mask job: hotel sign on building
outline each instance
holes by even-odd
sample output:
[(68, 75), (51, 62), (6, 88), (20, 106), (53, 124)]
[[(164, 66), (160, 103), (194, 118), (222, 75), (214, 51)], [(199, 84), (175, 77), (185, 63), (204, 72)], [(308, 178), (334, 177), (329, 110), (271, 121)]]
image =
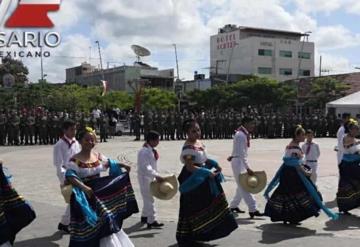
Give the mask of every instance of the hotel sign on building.
[(239, 39), (238, 34), (238, 32), (232, 32), (230, 33), (226, 33), (219, 35), (218, 36), (216, 40), (217, 48), (218, 50), (223, 49), (230, 49), (234, 48), (236, 44), (238, 39)]
[(235, 25), (227, 25), (219, 29), (218, 34), (210, 36), (210, 76), (213, 78), (226, 78), (230, 81), (236, 81), (244, 75), (256, 75), (264, 77), (269, 77), (281, 81), (314, 76), (314, 43), (308, 41), (308, 35), (298, 32), (246, 27), (239, 27)]

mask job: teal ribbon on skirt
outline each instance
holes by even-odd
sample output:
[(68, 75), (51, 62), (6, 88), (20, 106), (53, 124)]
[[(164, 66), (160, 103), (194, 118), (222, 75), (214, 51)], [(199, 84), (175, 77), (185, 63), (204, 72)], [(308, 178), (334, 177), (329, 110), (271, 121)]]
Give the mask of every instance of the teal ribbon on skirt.
[[(92, 226), (95, 227), (98, 219), (96, 212), (91, 208), (86, 197), (85, 193), (79, 188), (75, 186), (73, 186), (72, 193), (73, 191), (76, 200), (79, 204), (85, 217), (87, 222)], [(74, 170), (67, 170), (65, 175), (67, 179), (71, 177), (80, 180), (81, 182), (81, 180), (78, 176)]]
[(210, 160), (207, 160), (206, 165), (200, 168), (193, 172), (191, 176), (184, 182), (180, 185), (179, 190), (182, 193), (186, 193), (191, 191), (195, 189), (205, 181), (206, 179), (208, 179), (210, 189), (212, 195), (217, 196), (220, 192), (218, 187), (216, 183), (216, 181), (220, 182), (224, 182), (224, 177), (222, 173), (220, 173), (213, 179), (209, 179), (209, 177), (212, 173), (211, 169), (217, 167), (218, 165), (216, 161), (212, 160), (208, 159)]
[(282, 170), (285, 166), (293, 167), (296, 168), (297, 173), (299, 176), (306, 189), (317, 205), (330, 217), (334, 220), (338, 220), (339, 216), (338, 214), (334, 213), (328, 208), (324, 205), (314, 186), (300, 169), (301, 161), (300, 159), (293, 157), (284, 157), (283, 160), (284, 162), (282, 166), (281, 166), (272, 180), (265, 191), (264, 196), (268, 201), (269, 197), (269, 193), (278, 185), (280, 181), (280, 177)]
[(344, 154), (342, 158), (342, 160), (346, 161), (347, 162), (351, 162), (360, 161), (360, 155), (358, 154)]

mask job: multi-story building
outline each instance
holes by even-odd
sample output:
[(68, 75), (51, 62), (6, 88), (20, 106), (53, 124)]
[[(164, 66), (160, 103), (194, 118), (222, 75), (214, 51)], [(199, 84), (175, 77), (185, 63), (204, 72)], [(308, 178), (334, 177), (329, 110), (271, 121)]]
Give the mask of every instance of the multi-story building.
[(119, 90), (131, 92), (133, 90), (129, 83), (130, 82), (142, 80), (146, 82), (146, 86), (151, 87), (156, 87), (164, 89), (173, 90), (174, 76), (174, 69), (159, 70), (156, 68), (140, 62), (138, 62), (131, 66), (125, 65), (117, 67), (106, 69), (102, 71), (87, 63), (83, 63), (79, 66), (66, 69), (66, 83), (76, 83), (81, 85), (94, 86), (101, 85), (101, 79), (107, 81), (109, 90)]
[(218, 34), (211, 36), (210, 41), (210, 55), (211, 65), (210, 75), (214, 81), (225, 81), (233, 82), (245, 75), (255, 75), (269, 77), (281, 81), (299, 78), (314, 76), (314, 43), (308, 41), (309, 34), (296, 32), (266, 29), (247, 27), (232, 25), (228, 25), (219, 29)]

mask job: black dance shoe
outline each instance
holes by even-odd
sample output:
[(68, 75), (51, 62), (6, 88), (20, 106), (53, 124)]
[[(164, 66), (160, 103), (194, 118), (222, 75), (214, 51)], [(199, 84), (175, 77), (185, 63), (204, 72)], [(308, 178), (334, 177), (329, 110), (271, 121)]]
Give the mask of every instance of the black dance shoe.
[(146, 224), (147, 222), (147, 217), (141, 217), (141, 223)]
[(62, 231), (68, 234), (70, 233), (69, 228), (69, 226), (67, 225), (65, 225), (61, 223), (59, 223), (58, 226), (58, 230), (61, 231)]
[(162, 223), (160, 223), (156, 221), (154, 221), (154, 222), (150, 224), (148, 222), (147, 227), (149, 229), (156, 228), (160, 228), (164, 226), (164, 224)]
[(233, 213), (244, 213), (246, 212), (242, 210), (237, 207), (235, 208), (230, 208), (230, 211)]
[(263, 214), (265, 213), (260, 213), (258, 210), (254, 212), (249, 212), (250, 218), (252, 219), (256, 216), (260, 217), (265, 215)]

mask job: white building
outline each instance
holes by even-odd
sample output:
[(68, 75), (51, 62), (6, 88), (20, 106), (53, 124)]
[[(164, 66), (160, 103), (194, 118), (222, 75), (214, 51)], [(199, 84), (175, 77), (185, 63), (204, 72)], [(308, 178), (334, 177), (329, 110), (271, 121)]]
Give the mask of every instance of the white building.
[(314, 76), (314, 42), (308, 42), (308, 34), (303, 34), (298, 32), (264, 29), (231, 25), (227, 25), (219, 30), (218, 34), (211, 36), (210, 41), (210, 55), (211, 65), (210, 75), (214, 80), (225, 81), (237, 81), (241, 75), (254, 75), (270, 77), (281, 81), (305, 77), (309, 77)]
[(81, 85), (94, 86), (102, 85), (100, 81), (104, 78), (108, 83), (109, 90), (119, 90), (131, 92), (133, 91), (132, 87), (129, 85), (129, 81), (143, 80), (147, 82), (147, 87), (155, 87), (173, 91), (174, 81), (174, 70), (170, 69), (160, 70), (156, 67), (152, 67), (142, 62), (137, 62), (133, 65), (125, 65), (117, 67), (105, 69), (102, 71), (87, 63), (83, 63), (79, 66), (66, 69), (66, 83), (76, 83)]

